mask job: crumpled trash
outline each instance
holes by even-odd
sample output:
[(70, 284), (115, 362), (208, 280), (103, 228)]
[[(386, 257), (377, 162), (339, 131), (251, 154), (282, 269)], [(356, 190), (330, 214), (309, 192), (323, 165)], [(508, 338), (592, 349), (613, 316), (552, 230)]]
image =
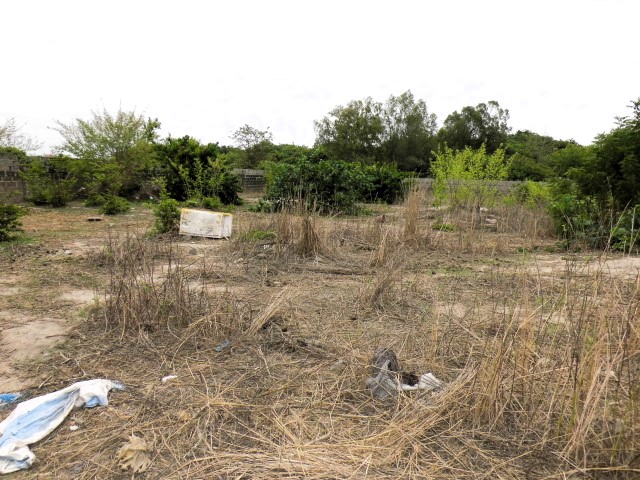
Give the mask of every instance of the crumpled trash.
[(74, 383), (66, 388), (19, 403), (10, 415), (0, 423), (0, 474), (10, 473), (19, 470), (29, 468), (35, 460), (35, 456), (28, 446), (44, 438), (62, 423), (72, 409), (83, 405), (88, 408), (108, 405), (108, 392), (112, 389), (123, 390), (124, 386), (120, 383), (104, 379), (96, 379)]
[(423, 390), (428, 392), (440, 389), (444, 384), (430, 372), (424, 374), (419, 378), (414, 374), (400, 371), (397, 355), (390, 348), (382, 348), (375, 352), (371, 360), (372, 372), (372, 377), (365, 379), (365, 384), (370, 390), (372, 395), (382, 400), (387, 400), (396, 397), (401, 391)]
[(374, 396), (383, 400), (386, 400), (397, 396), (400, 389), (399, 372), (398, 360), (394, 352), (390, 349), (386, 348), (382, 348), (375, 352), (371, 360), (372, 368), (372, 377), (366, 379), (365, 384), (371, 391)]
[(225, 349), (231, 345), (231, 341), (228, 339), (226, 339), (220, 344), (216, 346), (214, 350), (219, 353), (220, 352), (221, 352)]
[(401, 389), (405, 391), (418, 390), (424, 390), (428, 392), (440, 389), (444, 385), (442, 381), (438, 379), (430, 372), (429, 372), (422, 375), (416, 385), (401, 384)]
[(14, 403), (20, 398), (22, 397), (22, 393), (18, 392), (14, 393), (4, 393), (0, 394), (0, 407), (4, 407), (6, 405)]
[(117, 452), (117, 457), (120, 461), (119, 464), (122, 470), (130, 470), (135, 473), (145, 472), (151, 463), (151, 460), (148, 453), (150, 449), (146, 441), (135, 435), (131, 435), (129, 438), (129, 442), (125, 443)]

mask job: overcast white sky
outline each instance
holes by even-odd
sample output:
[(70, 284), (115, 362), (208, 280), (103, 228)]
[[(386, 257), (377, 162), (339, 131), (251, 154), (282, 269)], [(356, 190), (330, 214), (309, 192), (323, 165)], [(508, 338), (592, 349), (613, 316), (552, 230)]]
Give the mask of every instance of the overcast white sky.
[(92, 109), (135, 110), (162, 121), (162, 135), (191, 135), (205, 142), (232, 143), (228, 135), (244, 124), (273, 131), (275, 143), (314, 144), (313, 122), (338, 105), (369, 96), (381, 101), (410, 89), (416, 97), (424, 99), (441, 124), (450, 112), (493, 99), (511, 111), (511, 127), (590, 144), (596, 134), (612, 129), (615, 116), (628, 114), (627, 104), (640, 96), (640, 0), (557, 0), (325, 1), (133, 1), (10, 0), (0, 2), (0, 123), (13, 116), (23, 131), (46, 143), (43, 152), (60, 143), (60, 136), (50, 128), (56, 119), (67, 123), (75, 118), (88, 118)]

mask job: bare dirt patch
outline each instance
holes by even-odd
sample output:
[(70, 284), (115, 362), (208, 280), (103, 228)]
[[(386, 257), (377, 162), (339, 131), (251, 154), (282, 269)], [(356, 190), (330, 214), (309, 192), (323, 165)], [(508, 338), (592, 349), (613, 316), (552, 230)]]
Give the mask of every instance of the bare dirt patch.
[(50, 318), (36, 318), (22, 315), (10, 314), (0, 312), (0, 371), (4, 373), (0, 377), (0, 392), (13, 392), (28, 388), (36, 387), (42, 379), (29, 378), (28, 373), (20, 368), (20, 364), (29, 360), (37, 359), (53, 347), (65, 340), (65, 335), (71, 327), (65, 320)]

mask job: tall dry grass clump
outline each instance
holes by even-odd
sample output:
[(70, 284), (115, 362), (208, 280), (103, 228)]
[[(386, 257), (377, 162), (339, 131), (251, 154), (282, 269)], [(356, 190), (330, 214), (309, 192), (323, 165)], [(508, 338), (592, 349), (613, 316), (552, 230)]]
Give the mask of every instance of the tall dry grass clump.
[(110, 238), (102, 253), (107, 267), (109, 278), (102, 315), (107, 327), (119, 329), (122, 337), (130, 333), (161, 334), (169, 332), (179, 336), (185, 327), (193, 330), (196, 326), (202, 334), (214, 336), (237, 328), (239, 312), (228, 295), (207, 293), (207, 277), (201, 275), (198, 282), (193, 280), (194, 271), (184, 264), (183, 256), (171, 237), (167, 240), (152, 240), (144, 236), (128, 233), (121, 239)]
[(404, 219), (403, 238), (406, 243), (415, 245), (419, 243), (420, 230), (420, 226), (419, 222), (420, 218), (420, 209), (423, 201), (424, 193), (422, 189), (415, 187), (409, 190), (405, 196), (404, 207)]

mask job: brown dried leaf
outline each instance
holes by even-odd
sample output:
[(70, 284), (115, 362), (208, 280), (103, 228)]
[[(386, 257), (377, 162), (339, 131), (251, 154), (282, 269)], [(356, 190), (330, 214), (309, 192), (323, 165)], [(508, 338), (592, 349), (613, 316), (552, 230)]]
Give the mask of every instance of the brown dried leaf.
[(148, 453), (150, 449), (146, 441), (132, 434), (129, 438), (129, 442), (123, 445), (117, 452), (117, 457), (121, 462), (119, 464), (122, 470), (131, 470), (135, 473), (143, 472), (147, 470), (151, 462), (151, 460)]

